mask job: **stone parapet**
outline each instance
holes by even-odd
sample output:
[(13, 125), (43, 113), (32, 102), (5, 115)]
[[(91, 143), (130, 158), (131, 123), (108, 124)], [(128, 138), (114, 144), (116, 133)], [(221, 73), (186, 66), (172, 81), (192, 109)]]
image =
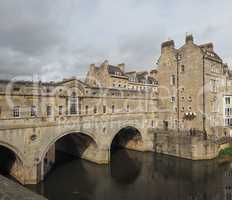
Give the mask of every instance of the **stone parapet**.
[(189, 135), (187, 131), (185, 133), (184, 131), (180, 133), (176, 131), (163, 131), (155, 130), (154, 133), (154, 150), (155, 152), (186, 159), (195, 160), (208, 160), (216, 158), (218, 155), (220, 147), (214, 140), (210, 139), (205, 140), (203, 136), (199, 134), (195, 135)]

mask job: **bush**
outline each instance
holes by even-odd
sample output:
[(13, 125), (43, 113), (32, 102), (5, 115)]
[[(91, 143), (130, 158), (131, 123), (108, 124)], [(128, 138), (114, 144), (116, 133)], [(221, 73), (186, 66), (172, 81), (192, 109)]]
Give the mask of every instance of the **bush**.
[(224, 149), (222, 149), (219, 153), (219, 157), (230, 156), (232, 156), (232, 146), (231, 146), (229, 147), (228, 147)]

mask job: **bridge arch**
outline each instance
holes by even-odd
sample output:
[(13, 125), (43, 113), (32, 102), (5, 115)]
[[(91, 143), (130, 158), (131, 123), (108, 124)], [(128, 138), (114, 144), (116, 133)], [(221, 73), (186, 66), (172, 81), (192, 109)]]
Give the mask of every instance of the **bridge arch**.
[(40, 180), (43, 180), (44, 176), (48, 173), (53, 165), (56, 161), (57, 151), (62, 152), (69, 155), (87, 160), (94, 162), (98, 150), (98, 146), (97, 142), (95, 138), (92, 133), (73, 130), (71, 131), (65, 132), (56, 136), (49, 142), (45, 146), (44, 150), (41, 152), (38, 164), (40, 175)]
[(15, 147), (14, 146), (4, 142), (0, 142), (0, 156), (1, 160), (0, 165), (0, 173), (4, 175), (9, 175), (13, 177), (19, 181), (19, 182), (24, 183), (24, 163), (25, 161), (20, 151)]
[(111, 139), (110, 142), (109, 146), (111, 154), (115, 149), (120, 148), (124, 148), (132, 150), (141, 151), (143, 150), (143, 134), (141, 130), (135, 126), (133, 125), (125, 125), (117, 129), (117, 130)]
[(25, 160), (23, 155), (21, 151), (16, 147), (11, 144), (1, 141), (0, 142), (0, 146), (4, 147), (8, 149), (14, 153), (19, 160), (20, 160), (23, 164)]
[(41, 152), (39, 156), (39, 162), (41, 162), (51, 147), (53, 145), (59, 140), (65, 137), (66, 136), (73, 134), (78, 134), (76, 135), (80, 134), (85, 135), (92, 139), (97, 146), (97, 141), (94, 135), (94, 134), (91, 133), (87, 131), (74, 130), (68, 131), (61, 134), (59, 134), (46, 144), (44, 149)]

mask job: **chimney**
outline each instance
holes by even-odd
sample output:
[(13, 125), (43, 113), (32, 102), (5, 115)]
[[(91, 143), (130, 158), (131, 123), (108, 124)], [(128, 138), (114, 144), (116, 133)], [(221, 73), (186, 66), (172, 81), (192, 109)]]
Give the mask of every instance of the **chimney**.
[(168, 40), (170, 41), (163, 42), (161, 45), (161, 53), (165, 52), (167, 50), (173, 50), (175, 48), (175, 44), (173, 40)]
[(186, 35), (185, 42), (187, 44), (195, 42), (194, 41), (193, 35)]
[(94, 71), (96, 66), (94, 65), (96, 64), (91, 64), (90, 66), (90, 70), (93, 71)]
[(118, 66), (121, 70), (123, 73), (125, 69), (125, 64), (123, 63), (119, 64), (118, 65)]
[(106, 60), (101, 64), (101, 68), (104, 68), (106, 71), (108, 68), (109, 64), (108, 60)]

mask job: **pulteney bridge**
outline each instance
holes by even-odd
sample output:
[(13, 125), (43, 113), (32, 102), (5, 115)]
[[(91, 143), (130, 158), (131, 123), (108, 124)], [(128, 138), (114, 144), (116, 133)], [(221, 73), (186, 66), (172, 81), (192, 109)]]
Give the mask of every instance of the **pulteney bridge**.
[(135, 112), (131, 113), (100, 114), (92, 115), (87, 115), (65, 116), (56, 117), (52, 122), (47, 119), (39, 118), (27, 119), (15, 119), (13, 124), (11, 120), (7, 121), (1, 120), (0, 129), (0, 148), (7, 152), (8, 159), (4, 160), (6, 168), (17, 180), (24, 184), (32, 184), (37, 183), (43, 179), (55, 161), (56, 149), (99, 164), (106, 164), (110, 162), (111, 149), (115, 145), (119, 145), (129, 149), (141, 151), (153, 151), (153, 135), (149, 133), (153, 125), (154, 116), (154, 112)]

